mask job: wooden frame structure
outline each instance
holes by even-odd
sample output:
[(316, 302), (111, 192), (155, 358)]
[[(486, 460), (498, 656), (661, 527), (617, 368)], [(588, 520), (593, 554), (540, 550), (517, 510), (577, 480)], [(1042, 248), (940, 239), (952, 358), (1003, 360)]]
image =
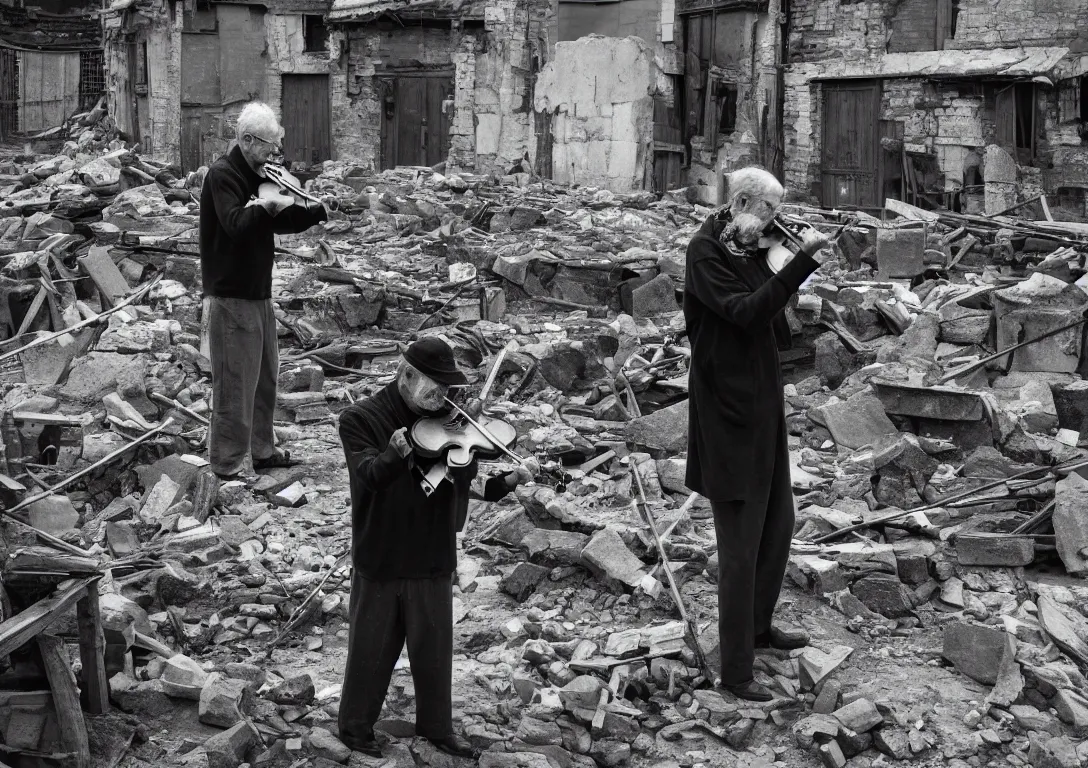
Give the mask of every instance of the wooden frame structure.
[[(83, 713), (102, 714), (109, 710), (109, 688), (105, 664), (105, 643), (99, 607), (98, 586), (101, 575), (93, 575), (76, 581), (8, 619), (0, 623), (0, 656), (6, 656), (36, 639), (42, 657), (56, 712), (66, 761), (76, 768), (90, 768), (91, 762), (88, 739)], [(45, 630), (74, 604), (76, 608), (82, 673), (82, 679), (78, 688), (61, 639), (45, 634)], [(62, 756), (50, 755), (54, 759)]]

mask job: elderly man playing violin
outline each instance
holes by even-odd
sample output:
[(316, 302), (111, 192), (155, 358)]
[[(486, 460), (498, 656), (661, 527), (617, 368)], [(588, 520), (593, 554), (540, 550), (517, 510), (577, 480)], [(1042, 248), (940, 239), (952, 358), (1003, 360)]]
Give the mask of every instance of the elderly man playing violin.
[[(352, 504), (352, 574), (349, 646), (339, 717), (339, 738), (352, 749), (375, 757), (382, 755), (373, 728), (381, 712), (394, 667), (406, 643), (415, 690), (416, 732), (447, 754), (466, 758), (476, 755), (470, 744), (454, 732), (451, 697), (453, 640), (452, 579), (457, 567), (456, 536), (466, 522), (471, 487), (478, 471), (475, 461), (463, 469), (450, 468), (450, 479), (440, 482), (429, 495), (423, 488), (430, 462), (414, 452), (407, 433), (418, 419), (449, 414), (446, 398), (450, 388), (467, 383), (447, 342), (430, 335), (407, 347), (394, 381), (368, 399), (351, 406), (341, 414), (339, 430), (346, 457)], [(529, 482), (539, 471), (539, 464), (531, 458), (513, 472), (488, 478), (480, 495), (487, 501), (499, 500), (521, 483)]]
[(814, 229), (806, 230), (795, 254), (785, 247), (775, 221), (784, 188), (768, 171), (747, 167), (729, 175), (728, 204), (707, 220), (688, 245), (683, 308), (692, 352), (689, 379), (689, 445), (686, 485), (711, 501), (718, 548), (719, 570), (719, 617), (722, 687), (740, 698), (755, 701), (772, 700), (771, 691), (753, 679), (754, 648), (795, 649), (807, 644), (807, 635), (798, 629), (771, 624), (787, 565), (795, 518), (778, 348), (789, 348), (792, 336), (783, 311), (792, 296), (827, 257), (828, 238)]
[(266, 179), (265, 166), (281, 157), (283, 131), (274, 112), (264, 103), (252, 102), (244, 107), (237, 121), (237, 141), (228, 154), (215, 161), (208, 170), (201, 191), (199, 233), (204, 302), (203, 312), (212, 372), (213, 407), (208, 441), (211, 467), (222, 480), (242, 474), (247, 452), (251, 452), (254, 470), (291, 465), (290, 454), (277, 449), (273, 427), (278, 377), (278, 349), (276, 323), (271, 298), (275, 234), (299, 233), (328, 218), (324, 204), (294, 200), (281, 195), (273, 199), (258, 199), (258, 189)]

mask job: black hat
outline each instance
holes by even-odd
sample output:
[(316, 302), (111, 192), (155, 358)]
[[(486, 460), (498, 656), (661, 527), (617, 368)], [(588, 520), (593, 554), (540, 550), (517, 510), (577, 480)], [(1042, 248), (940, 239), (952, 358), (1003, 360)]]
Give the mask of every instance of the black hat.
[(403, 353), (404, 359), (418, 371), (439, 383), (452, 386), (467, 384), (467, 379), (457, 366), (452, 349), (438, 336), (428, 336), (414, 342)]

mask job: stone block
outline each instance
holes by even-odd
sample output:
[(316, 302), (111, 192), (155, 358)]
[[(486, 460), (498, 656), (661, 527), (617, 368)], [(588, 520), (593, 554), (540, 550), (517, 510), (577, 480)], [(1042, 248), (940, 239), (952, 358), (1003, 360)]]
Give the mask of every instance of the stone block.
[(1088, 481), (1076, 474), (1072, 474), (1056, 484), (1055, 505), (1052, 519), (1058, 553), (1069, 574), (1081, 576), (1088, 574)]
[(864, 733), (880, 725), (883, 721), (883, 717), (873, 702), (865, 698), (859, 698), (833, 712), (832, 715), (846, 728), (859, 733)]
[(590, 567), (631, 587), (637, 586), (646, 574), (644, 564), (629, 550), (621, 537), (615, 530), (607, 528), (596, 533), (582, 552), (582, 560)]
[(289, 706), (307, 706), (313, 702), (316, 694), (315, 684), (310, 674), (301, 674), (284, 680), (272, 688), (267, 695), (267, 698), (277, 704)]
[(200, 694), (198, 716), (201, 723), (225, 728), (229, 728), (243, 720), (248, 701), (252, 695), (245, 681), (228, 678), (220, 673), (211, 673), (205, 682)]
[(912, 227), (900, 229), (878, 229), (876, 254), (879, 279), (884, 280), (899, 278), (912, 278), (924, 272), (924, 254), (927, 234), (925, 227)]
[(996, 684), (1005, 646), (1005, 632), (987, 627), (960, 622), (947, 624), (944, 631), (942, 656), (955, 666), (957, 670), (980, 683), (991, 685)]
[(684, 401), (659, 410), (651, 414), (635, 419), (629, 423), (626, 432), (626, 441), (637, 449), (650, 453), (656, 459), (668, 458), (686, 450), (688, 438), (689, 404)]
[(27, 508), (30, 524), (37, 528), (55, 536), (61, 536), (75, 529), (79, 516), (68, 497), (59, 495), (52, 495), (33, 503)]
[(200, 701), (201, 693), (209, 675), (192, 659), (182, 654), (178, 654), (166, 660), (160, 680), (164, 691), (169, 697)]
[(635, 319), (651, 318), (679, 311), (680, 307), (676, 299), (676, 286), (671, 277), (663, 274), (636, 288), (632, 292), (632, 314)]
[(504, 577), (500, 583), (500, 589), (519, 602), (524, 602), (549, 575), (549, 568), (526, 562), (517, 564), (511, 573)]
[(961, 565), (998, 567), (1013, 567), (1025, 566), (1033, 563), (1035, 552), (1034, 539), (1026, 537), (999, 535), (972, 532), (958, 535), (955, 540), (957, 557)]
[(855, 582), (851, 590), (869, 609), (889, 618), (897, 618), (908, 614), (913, 608), (911, 593), (894, 575), (877, 573), (869, 575)]
[(337, 763), (343, 764), (348, 762), (352, 754), (352, 750), (326, 729), (318, 727), (312, 729), (309, 735), (309, 744), (312, 751), (319, 757)]

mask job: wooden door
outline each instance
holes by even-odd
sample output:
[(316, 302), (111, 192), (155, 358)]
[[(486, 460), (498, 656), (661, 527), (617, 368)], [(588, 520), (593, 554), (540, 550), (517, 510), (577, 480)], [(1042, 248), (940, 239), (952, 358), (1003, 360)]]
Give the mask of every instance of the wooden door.
[(823, 87), (823, 118), (821, 171), (822, 191), (822, 204), (826, 207), (851, 206), (861, 208), (879, 208), (883, 202), (879, 200), (878, 167), (878, 127), (881, 92), (880, 81), (826, 82)]
[(300, 162), (310, 166), (332, 158), (331, 145), (331, 116), (329, 76), (325, 74), (310, 75), (289, 74), (283, 75), (282, 106), (284, 137), (284, 158), (287, 163)]
[(386, 107), (382, 124), (383, 168), (402, 166), (434, 166), (446, 160), (449, 152), (449, 118), (453, 116), (444, 107), (444, 102), (452, 101), (454, 86), (453, 78), (445, 75), (412, 75), (399, 76), (384, 83)]
[(25, 51), (20, 53), (20, 99), (19, 114), (21, 131), (25, 133), (35, 133), (60, 126), (68, 116), (77, 112), (79, 105), (79, 53), (42, 53)]
[(17, 114), (18, 106), (19, 84), (17, 65), (17, 53), (13, 50), (0, 47), (0, 141), (3, 141), (17, 131), (18, 123)]
[(181, 135), (180, 158), (183, 172), (189, 172), (200, 168), (203, 163), (202, 118), (203, 107), (183, 107), (181, 121)]

